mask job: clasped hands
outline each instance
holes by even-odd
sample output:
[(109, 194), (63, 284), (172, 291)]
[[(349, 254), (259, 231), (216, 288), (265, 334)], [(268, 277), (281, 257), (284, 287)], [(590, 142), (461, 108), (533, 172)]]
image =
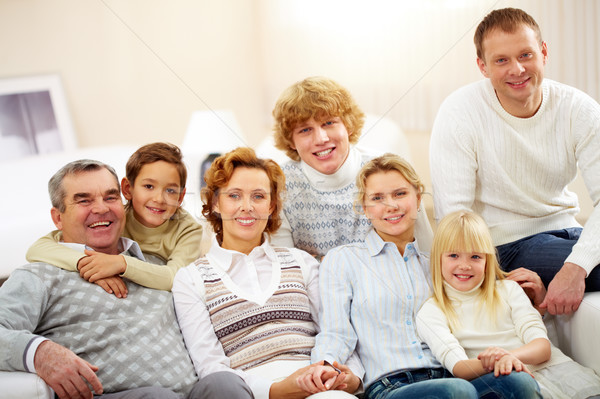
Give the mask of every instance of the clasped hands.
[(85, 250), (86, 256), (80, 259), (77, 265), (80, 276), (91, 283), (95, 283), (105, 290), (108, 294), (113, 294), (119, 298), (126, 298), (128, 292), (126, 284), (119, 275), (125, 271), (127, 265), (122, 255), (110, 255), (90, 250)]
[(518, 359), (515, 355), (503, 348), (492, 346), (477, 355), (477, 359), (481, 361), (482, 367), (489, 372), (494, 372), (494, 376), (497, 377), (500, 375), (506, 375), (511, 373), (513, 369), (518, 372), (525, 372), (533, 377), (532, 374), (525, 364)]
[(308, 394), (314, 394), (330, 390), (344, 390), (349, 392), (353, 392), (357, 390), (360, 384), (360, 379), (346, 366), (334, 361), (332, 365), (323, 361), (321, 361), (311, 365), (307, 368), (301, 374), (296, 377), (296, 381), (299, 387)]

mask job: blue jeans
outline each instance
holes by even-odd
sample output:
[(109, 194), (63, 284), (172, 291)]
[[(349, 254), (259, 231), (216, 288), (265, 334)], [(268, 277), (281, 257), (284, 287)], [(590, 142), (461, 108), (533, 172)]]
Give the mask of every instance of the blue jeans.
[(368, 387), (364, 396), (365, 399), (424, 399), (433, 398), (462, 399), (477, 398), (477, 393), (473, 385), (465, 380), (457, 378), (452, 378), (451, 374), (446, 370), (442, 368), (436, 369), (420, 369), (402, 372), (379, 379)]
[[(503, 271), (510, 271), (522, 267), (535, 271), (540, 277), (546, 287), (561, 268), (581, 234), (581, 228), (567, 228), (567, 229), (548, 231), (523, 238), (497, 247), (499, 261)], [(600, 291), (600, 267), (596, 267), (586, 279), (586, 291)]]
[(471, 382), (476, 389), (480, 399), (493, 399), (497, 398), (502, 399), (541, 399), (542, 397), (537, 382), (528, 374), (524, 372), (519, 372), (513, 371), (511, 374), (495, 377), (493, 372), (484, 375), (471, 381)]

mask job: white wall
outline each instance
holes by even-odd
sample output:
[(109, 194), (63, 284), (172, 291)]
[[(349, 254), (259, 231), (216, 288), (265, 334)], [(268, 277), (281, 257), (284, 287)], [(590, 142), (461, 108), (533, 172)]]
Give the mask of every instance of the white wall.
[(252, 2), (230, 0), (210, 1), (161, 1), (141, 0), (133, 1), (85, 0), (0, 0), (0, 78), (56, 72), (61, 75), (80, 146), (91, 146), (106, 143), (142, 143), (164, 139), (180, 145), (192, 111), (204, 109), (234, 108), (239, 121), (250, 134), (263, 134), (263, 112), (265, 106), (260, 95), (262, 84), (258, 78), (260, 61), (256, 55), (258, 46), (253, 15), (254, 7)]
[[(0, 78), (51, 73), (61, 74), (79, 145), (85, 147), (106, 144), (138, 144), (160, 140), (181, 144), (191, 113), (196, 110), (232, 108), (250, 145), (257, 145), (270, 131), (272, 108), (280, 92), (293, 82), (311, 75), (324, 75), (335, 79), (350, 89), (365, 112), (387, 116), (411, 133), (414, 159), (426, 160), (428, 136), (438, 105), (454, 89), (481, 77), (476, 67), (472, 37), (475, 26), (490, 9), (511, 6), (523, 8), (536, 18), (549, 45), (550, 58), (546, 76), (579, 87), (600, 101), (600, 3), (595, 0), (379, 0), (365, 1), (345, 0), (0, 0)], [(428, 176), (428, 165), (422, 162), (417, 171)], [(584, 194), (584, 204), (589, 213), (590, 202)]]
[(481, 77), (476, 67), (472, 37), (475, 26), (490, 9), (511, 6), (521, 7), (537, 18), (551, 52), (546, 76), (581, 88), (600, 100), (600, 29), (596, 26), (600, 16), (600, 6), (596, 0), (420, 0), (375, 0), (368, 2), (352, 0), (174, 0), (0, 0), (0, 78), (45, 73), (59, 73), (62, 78), (79, 142), (83, 146), (97, 145), (106, 141), (139, 143), (167, 139), (180, 144), (192, 110), (232, 108), (252, 146), (270, 132), (272, 106), (281, 91), (295, 81), (311, 75), (328, 75), (348, 87), (366, 112), (388, 115), (405, 129), (429, 131), (439, 103), (454, 89)]

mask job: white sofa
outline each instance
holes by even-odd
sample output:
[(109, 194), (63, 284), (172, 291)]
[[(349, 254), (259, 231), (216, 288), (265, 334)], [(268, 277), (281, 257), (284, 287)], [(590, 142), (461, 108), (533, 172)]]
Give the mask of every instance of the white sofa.
[[(6, 278), (12, 270), (26, 263), (25, 254), (28, 247), (38, 238), (54, 228), (49, 211), (51, 207), (47, 191), (47, 181), (61, 167), (68, 162), (82, 158), (98, 159), (113, 166), (121, 178), (124, 174), (126, 160), (138, 146), (105, 146), (50, 154), (0, 162), (0, 175), (3, 179), (5, 188), (4, 195), (0, 196), (0, 205), (3, 210), (3, 222), (0, 226), (0, 243), (4, 260), (0, 265), (0, 279)], [(597, 337), (600, 330), (600, 293), (586, 294), (579, 311), (571, 317), (559, 317), (548, 321), (550, 335), (556, 345), (582, 364), (592, 368), (600, 375), (600, 341)], [(18, 372), (0, 372), (0, 397), (5, 398), (53, 398), (53, 393), (37, 375)], [(184, 206), (194, 216), (201, 220), (201, 203), (199, 195), (199, 172), (202, 156), (198, 154), (188, 154), (184, 153), (184, 159), (188, 167), (188, 186)]]

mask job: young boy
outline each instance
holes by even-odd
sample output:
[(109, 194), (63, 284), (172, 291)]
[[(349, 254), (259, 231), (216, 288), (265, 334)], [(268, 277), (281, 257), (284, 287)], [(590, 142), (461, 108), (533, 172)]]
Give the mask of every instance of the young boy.
[(121, 183), (123, 195), (128, 201), (126, 208), (126, 223), (123, 235), (137, 242), (147, 258), (154, 257), (167, 264), (159, 265), (142, 261), (133, 257), (120, 255), (109, 255), (86, 250), (85, 255), (59, 244), (61, 237), (60, 231), (55, 231), (41, 238), (32, 245), (25, 256), (29, 262), (45, 262), (72, 271), (79, 271), (82, 277), (88, 281), (99, 285), (108, 292), (120, 297), (126, 297), (126, 287), (121, 278), (126, 278), (146, 287), (164, 290), (171, 290), (174, 276), (178, 269), (189, 264), (200, 256), (200, 244), (202, 236), (202, 228), (193, 217), (180, 207), (185, 194), (187, 171), (179, 148), (171, 144), (158, 142), (142, 146), (129, 159), (126, 166), (126, 174)]
[[(281, 218), (282, 226), (270, 241), (276, 246), (295, 247), (306, 251), (320, 258), (334, 247), (363, 240), (371, 228), (371, 224), (364, 214), (353, 210), (356, 193), (355, 179), (362, 166), (374, 156), (353, 146), (359, 140), (364, 122), (364, 115), (348, 91), (333, 80), (322, 77), (310, 77), (292, 85), (282, 93), (273, 110), (275, 120), (274, 135), (275, 146), (285, 152), (292, 160), (282, 166), (286, 179), (287, 194)], [(423, 249), (428, 251), (433, 233), (424, 212), (419, 212), (415, 233)]]

